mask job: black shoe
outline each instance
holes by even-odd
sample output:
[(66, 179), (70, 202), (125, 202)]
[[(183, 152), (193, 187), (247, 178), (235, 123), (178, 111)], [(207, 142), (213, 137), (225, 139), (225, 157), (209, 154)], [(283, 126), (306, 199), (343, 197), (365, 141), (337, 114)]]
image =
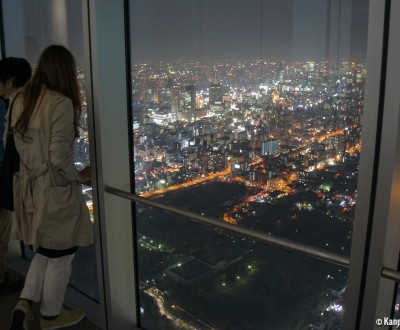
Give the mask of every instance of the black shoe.
[(15, 293), (20, 292), (24, 286), (24, 280), (18, 280), (14, 281), (7, 278), (2, 282), (4, 283), (0, 283), (0, 296), (7, 295)]

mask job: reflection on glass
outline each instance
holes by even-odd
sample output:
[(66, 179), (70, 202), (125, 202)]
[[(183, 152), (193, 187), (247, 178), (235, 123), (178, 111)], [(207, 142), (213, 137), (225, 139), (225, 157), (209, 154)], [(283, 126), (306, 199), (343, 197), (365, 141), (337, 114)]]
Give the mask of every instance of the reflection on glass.
[[(87, 91), (85, 71), (82, 65), (84, 61), (83, 50), (83, 34), (82, 1), (78, 0), (58, 1), (3, 0), (2, 4), (3, 8), (5, 39), (5, 48), (7, 56), (25, 57), (31, 63), (34, 69), (41, 51), (51, 44), (63, 44), (72, 51), (78, 66), (77, 71), (82, 103), (82, 114), (80, 120), (80, 135), (74, 146), (74, 157), (77, 168), (82, 169), (90, 164), (88, 127), (86, 90)], [(75, 257), (70, 283), (74, 287), (91, 298), (99, 301), (95, 249), (94, 245), (89, 247), (81, 248)], [(93, 221), (93, 211), (92, 188), (88, 186), (83, 186), (83, 192)], [(25, 249), (27, 257), (32, 258), (30, 249)]]
[(154, 209), (138, 206), (138, 241), (141, 326), (146, 329), (265, 329), (273, 330), (298, 329), (323, 329), (325, 323), (329, 329), (341, 328), (343, 312), (343, 302), (346, 291), (347, 269), (342, 267), (266, 245), (249, 239), (207, 226)]
[[(135, 193), (231, 223), (349, 256), (356, 202), (366, 70), (365, 61), (368, 1), (310, 0), (225, 0), (183, 1), (131, 0), (132, 93)], [(321, 323), (308, 328), (338, 328), (335, 317), (326, 316), (328, 307), (338, 305), (345, 291), (347, 272), (336, 267), (305, 258), (304, 266), (310, 270), (307, 280), (301, 269), (290, 269), (305, 257), (290, 257), (288, 253), (222, 234), (216, 230), (207, 229), (206, 233), (194, 235), (196, 224), (182, 220), (180, 224), (166, 215), (147, 210), (137, 214), (141, 284), (159, 289), (141, 296), (149, 303), (152, 313), (142, 314), (149, 329), (161, 328), (150, 320), (149, 315), (158, 315), (161, 301), (171, 301), (185, 311), (174, 314), (170, 307), (163, 313), (165, 323), (177, 328), (187, 326), (170, 320), (168, 313), (181, 316), (182, 322), (191, 314), (214, 329), (301, 329), (314, 322)], [(232, 266), (225, 264), (223, 272), (206, 258), (219, 258), (220, 253), (239, 255), (249, 266), (255, 254), (259, 288), (250, 285), (232, 294), (216, 286), (242, 274), (240, 270), (226, 271)], [(205, 272), (190, 287), (181, 286), (179, 276), (190, 282), (192, 272)], [(334, 283), (339, 296), (325, 295), (328, 283)], [(294, 314), (280, 325), (274, 317)], [(331, 315), (342, 314), (342, 307), (331, 307)], [(295, 286), (293, 297), (286, 291), (288, 286)], [(179, 275), (179, 264), (184, 265), (192, 260)], [(171, 279), (162, 283), (161, 272)], [(195, 322), (186, 328), (203, 327)], [(315, 280), (315, 291), (310, 287)], [(306, 296), (310, 301), (301, 303)]]

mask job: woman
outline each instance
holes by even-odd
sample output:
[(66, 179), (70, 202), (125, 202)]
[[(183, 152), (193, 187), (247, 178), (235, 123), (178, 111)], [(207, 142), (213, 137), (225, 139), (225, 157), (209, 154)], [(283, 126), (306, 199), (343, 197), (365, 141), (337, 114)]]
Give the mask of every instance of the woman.
[(14, 310), (10, 329), (27, 329), (30, 316), (30, 308), (33, 302), (41, 302), (41, 329), (56, 329), (76, 324), (84, 318), (84, 312), (80, 310), (63, 310), (64, 295), (71, 271), (71, 264), (78, 247), (93, 243), (93, 236), (89, 213), (82, 194), (80, 183), (90, 180), (90, 169), (86, 168), (80, 172), (76, 169), (73, 159), (73, 143), (78, 134), (78, 122), (81, 111), (80, 98), (75, 61), (71, 53), (64, 46), (52, 45), (45, 49), (40, 58), (35, 73), (23, 91), (15, 100), (11, 125), (14, 129), (16, 147), (20, 156), (20, 170), (14, 177), (14, 205), (17, 229), (15, 237), (32, 246), (35, 254), (30, 266), (20, 298)]

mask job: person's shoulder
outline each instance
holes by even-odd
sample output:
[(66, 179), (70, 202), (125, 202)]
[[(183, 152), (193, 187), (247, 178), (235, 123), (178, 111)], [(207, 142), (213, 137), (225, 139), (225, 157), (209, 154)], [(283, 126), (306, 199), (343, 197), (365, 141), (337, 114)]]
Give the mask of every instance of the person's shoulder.
[(53, 91), (48, 89), (47, 88), (44, 92), (44, 98), (49, 99), (47, 100), (58, 101), (70, 100), (68, 97), (58, 92)]
[(54, 110), (60, 107), (68, 107), (66, 108), (72, 107), (72, 103), (71, 99), (64, 95), (60, 93), (50, 90), (45, 90), (44, 93), (43, 98), (42, 100), (45, 106), (50, 108)]

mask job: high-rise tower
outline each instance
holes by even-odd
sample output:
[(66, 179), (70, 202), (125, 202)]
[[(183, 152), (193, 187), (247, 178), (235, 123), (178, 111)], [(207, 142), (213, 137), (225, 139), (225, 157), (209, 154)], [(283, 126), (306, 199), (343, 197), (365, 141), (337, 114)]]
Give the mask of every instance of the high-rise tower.
[(180, 90), (179, 86), (172, 86), (171, 89), (171, 112), (177, 114), (180, 110)]
[(191, 110), (192, 111), (196, 110), (196, 86), (194, 85), (187, 85), (185, 89), (185, 93), (186, 93), (185, 97), (189, 102), (189, 106), (187, 110)]
[(212, 82), (209, 91), (209, 103), (212, 105), (221, 105), (223, 100), (223, 93), (221, 83), (216, 82)]

